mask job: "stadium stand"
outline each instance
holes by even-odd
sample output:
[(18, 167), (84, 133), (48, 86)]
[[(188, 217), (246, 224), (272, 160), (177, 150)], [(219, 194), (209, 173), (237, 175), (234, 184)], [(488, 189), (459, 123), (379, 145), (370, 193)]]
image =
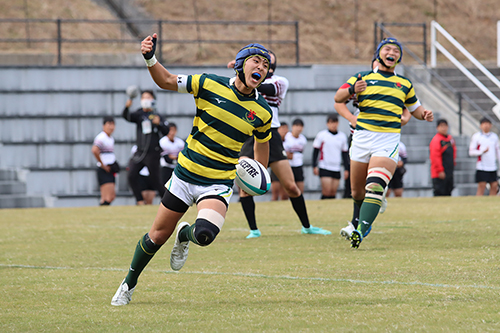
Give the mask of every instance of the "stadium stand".
[(26, 172), (22, 170), (8, 169), (0, 169), (0, 208), (27, 208), (53, 206), (54, 197), (42, 195), (27, 195), (27, 186), (25, 178)]
[[(487, 97), (484, 93), (457, 68), (447, 67), (436, 68), (437, 73), (447, 81), (456, 90), (469, 96), (481, 109), (486, 111), (488, 116), (496, 122), (499, 121), (495, 114), (491, 111), (495, 104), (491, 99)], [(500, 88), (487, 79), (485, 75), (477, 68), (469, 68), (469, 71), (483, 84), (493, 93), (497, 96), (500, 96)], [(496, 78), (500, 77), (500, 69), (493, 67), (486, 67)], [(478, 121), (485, 115), (474, 110), (470, 110), (471, 115)]]
[[(156, 89), (145, 67), (90, 67), (39, 67), (35, 68), (1, 68), (4, 79), (0, 84), (0, 97), (5, 103), (0, 104), (0, 139), (3, 144), (0, 148), (0, 169), (14, 168), (28, 170), (25, 187), (27, 196), (56, 197), (51, 203), (55, 206), (80, 206), (97, 205), (99, 193), (94, 167), (95, 162), (90, 150), (93, 138), (100, 130), (103, 115), (113, 115), (116, 121), (115, 148), (119, 164), (126, 166), (135, 137), (135, 128), (122, 119), (121, 115), (126, 99), (125, 90), (127, 86), (137, 84), (143, 89)], [(318, 130), (324, 127), (326, 115), (333, 112), (333, 96), (338, 87), (354, 72), (364, 70), (364, 66), (326, 65), (292, 67), (280, 66), (279, 74), (287, 77), (291, 83), (289, 92), (280, 110), (280, 120), (291, 122), (299, 115), (305, 122), (304, 132), (309, 142), (305, 153), (306, 199), (318, 199), (320, 191), (319, 179), (313, 175), (311, 165), (312, 141)], [(408, 171), (405, 177), (405, 196), (431, 196), (431, 188), (427, 146), (435, 130), (434, 124), (414, 126), (417, 120), (412, 120), (403, 130), (403, 141), (407, 144), (409, 157)], [(179, 136), (185, 138), (190, 127), (195, 106), (190, 95), (158, 91), (158, 111), (166, 115), (169, 120), (178, 123)], [(473, 160), (466, 157), (468, 138), (458, 138), (459, 149), (458, 180), (472, 182), (470, 178), (474, 169)], [(124, 169), (118, 177), (116, 205), (135, 204), (131, 194), (127, 187)], [(210, 72), (231, 76), (233, 71), (223, 68), (185, 67), (171, 69), (176, 73), (193, 73)], [(341, 118), (340, 130), (348, 133), (347, 122)], [(137, 100), (132, 108), (139, 106)], [(258, 200), (270, 199), (264, 196)]]

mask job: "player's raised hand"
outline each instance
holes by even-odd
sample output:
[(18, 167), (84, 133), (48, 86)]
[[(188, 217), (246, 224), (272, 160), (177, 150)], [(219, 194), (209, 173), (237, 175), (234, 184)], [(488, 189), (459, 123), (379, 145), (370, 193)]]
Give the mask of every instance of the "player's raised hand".
[(153, 36), (147, 36), (141, 43), (141, 51), (145, 59), (147, 60), (151, 59), (154, 55), (156, 47), (157, 35), (158, 34), (154, 33)]

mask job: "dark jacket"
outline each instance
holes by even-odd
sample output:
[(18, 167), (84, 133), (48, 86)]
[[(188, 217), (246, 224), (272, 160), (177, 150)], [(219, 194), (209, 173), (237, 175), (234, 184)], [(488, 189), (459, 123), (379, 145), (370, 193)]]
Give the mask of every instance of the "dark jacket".
[[(160, 122), (157, 126), (151, 122), (155, 115), (159, 115), (153, 112), (146, 112), (141, 108), (134, 112), (130, 112), (129, 108), (126, 107), (123, 111), (122, 115), (124, 119), (130, 122), (136, 123), (136, 139), (137, 151), (141, 152), (145, 151), (150, 152), (156, 151), (157, 152), (161, 152), (161, 150), (159, 142), (161, 137), (168, 134), (169, 130), (168, 122), (160, 115)], [(145, 134), (143, 130), (143, 124), (144, 124), (146, 131), (150, 124), (151, 130), (149, 133)]]

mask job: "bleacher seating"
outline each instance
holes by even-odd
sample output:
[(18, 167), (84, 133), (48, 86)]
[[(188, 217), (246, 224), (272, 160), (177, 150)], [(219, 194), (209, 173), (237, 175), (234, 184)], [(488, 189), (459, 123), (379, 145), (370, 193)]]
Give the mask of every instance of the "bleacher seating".
[[(95, 171), (95, 161), (90, 151), (93, 139), (102, 128), (102, 116), (115, 115), (116, 127), (114, 135), (116, 142), (115, 152), (122, 167), (126, 167), (135, 138), (135, 126), (120, 118), (126, 99), (125, 90), (128, 85), (138, 85), (143, 89), (157, 89), (145, 67), (104, 67), (86, 68), (74, 67), (14, 68), (0, 68), (3, 78), (0, 82), (0, 140), (0, 169), (13, 168), (29, 170), (26, 181), (27, 195), (53, 196), (59, 199), (54, 201), (54, 206), (70, 206), (97, 205), (99, 194)], [(325, 65), (279, 67), (276, 73), (289, 78), (290, 90), (281, 108), (280, 119), (291, 123), (295, 117), (301, 117), (305, 123), (304, 133), (309, 142), (305, 152), (306, 199), (320, 199), (319, 178), (313, 175), (311, 166), (312, 142), (317, 132), (325, 128), (326, 115), (333, 112), (333, 98), (336, 90), (351, 74), (361, 70), (365, 70), (365, 66)], [(435, 130), (434, 124), (419, 123), (414, 119), (403, 129), (403, 141), (408, 146), (409, 160), (408, 171), (404, 180), (406, 187), (405, 196), (431, 196), (427, 146)], [(157, 110), (178, 124), (178, 136), (185, 138), (191, 129), (192, 118), (195, 111), (192, 95), (157, 90)], [(184, 67), (171, 68), (171, 72), (185, 74), (209, 72), (229, 76), (233, 75), (232, 70), (225, 68)], [(117, 204), (134, 204), (133, 198), (127, 187), (125, 170), (119, 174)], [(344, 118), (340, 120), (340, 130), (348, 133), (348, 125)], [(470, 180), (466, 171), (459, 179)], [(268, 194), (258, 200), (269, 200)], [(133, 108), (139, 107), (136, 99)], [(465, 163), (468, 169), (470, 163)]]

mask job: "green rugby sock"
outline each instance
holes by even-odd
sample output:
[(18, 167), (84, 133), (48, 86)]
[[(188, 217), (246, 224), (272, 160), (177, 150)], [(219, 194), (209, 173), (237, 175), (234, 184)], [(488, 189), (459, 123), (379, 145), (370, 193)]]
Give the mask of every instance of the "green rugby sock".
[(136, 247), (135, 251), (125, 282), (129, 286), (129, 290), (135, 287), (138, 279), (143, 270), (161, 246), (154, 244), (149, 237), (149, 234), (147, 233), (140, 239)]
[(191, 241), (198, 245), (200, 245), (200, 244), (196, 239), (194, 235), (194, 231), (196, 226), (196, 221), (193, 225), (185, 227), (179, 232), (179, 240), (180, 242)]
[(369, 197), (371, 198), (365, 198), (360, 208), (359, 223), (357, 229), (363, 236), (372, 224), (377, 216), (379, 212), (381, 205), (382, 200)]

